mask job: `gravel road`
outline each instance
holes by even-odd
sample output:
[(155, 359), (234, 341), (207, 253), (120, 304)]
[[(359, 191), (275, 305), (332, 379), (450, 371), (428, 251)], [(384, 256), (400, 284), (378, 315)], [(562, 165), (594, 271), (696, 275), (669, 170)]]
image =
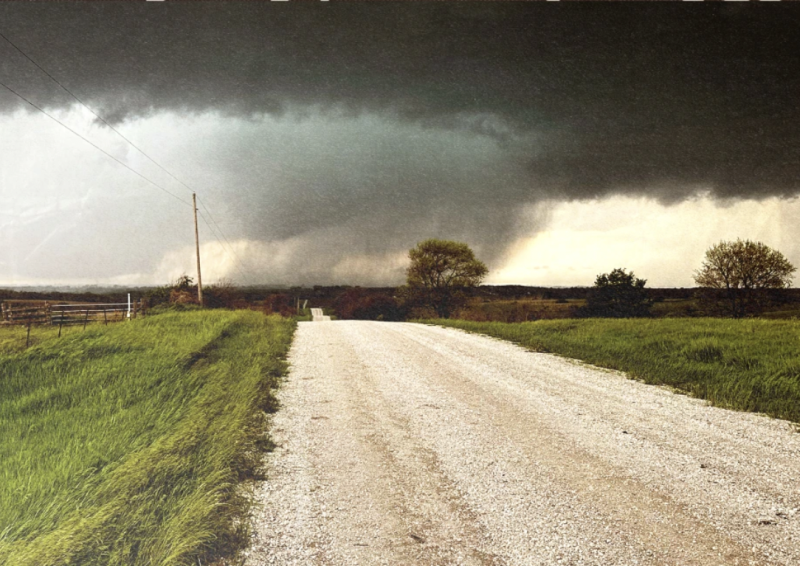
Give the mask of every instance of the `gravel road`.
[(407, 323), (339, 321), (300, 324), (290, 355), (291, 371), (279, 395), (282, 406), (272, 421), (273, 438), (279, 447), (268, 456), (269, 478), (259, 489), (253, 544), (246, 565), (408, 565), (412, 564), (515, 565), (800, 565), (800, 435), (787, 422), (705, 406), (703, 402), (556, 356), (534, 353), (501, 341), (454, 330)]

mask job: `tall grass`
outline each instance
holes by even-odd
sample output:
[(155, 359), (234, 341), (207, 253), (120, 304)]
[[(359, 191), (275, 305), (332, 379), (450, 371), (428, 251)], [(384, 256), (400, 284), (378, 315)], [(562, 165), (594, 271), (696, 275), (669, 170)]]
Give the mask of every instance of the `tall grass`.
[(46, 340), (23, 352), (0, 353), (0, 564), (25, 566), (134, 564), (139, 565), (206, 564), (218, 556), (234, 552), (243, 539), (248, 502), (239, 483), (258, 473), (260, 451), (266, 444), (264, 414), (275, 406), (270, 391), (285, 368), (284, 358), (294, 329), (294, 321), (243, 311), (207, 311), (169, 314), (72, 333), (60, 339)]
[(30, 342), (30, 346), (35, 346), (51, 339), (57, 337), (58, 331), (57, 327), (49, 326), (32, 326), (29, 337), (28, 338), (26, 326), (0, 326), (0, 355), (18, 352), (21, 352), (26, 349), (26, 343)]
[(634, 378), (653, 384), (668, 385), (722, 407), (762, 413), (800, 423), (800, 321), (747, 319), (743, 320), (699, 318), (693, 319), (590, 319), (543, 321), (513, 324), (472, 322), (460, 320), (432, 320), (424, 322), (459, 328), (508, 340), (541, 352), (551, 352), (600, 366), (624, 371)]

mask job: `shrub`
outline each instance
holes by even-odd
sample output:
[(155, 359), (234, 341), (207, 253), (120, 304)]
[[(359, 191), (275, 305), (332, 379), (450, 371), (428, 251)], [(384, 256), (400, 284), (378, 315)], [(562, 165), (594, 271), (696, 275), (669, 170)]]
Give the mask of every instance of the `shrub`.
[(169, 296), (169, 302), (173, 304), (184, 304), (197, 303), (197, 299), (196, 295), (186, 290), (172, 289)]
[(371, 294), (363, 288), (355, 287), (346, 291), (337, 297), (333, 305), (337, 315), (341, 319), (401, 321), (405, 319), (405, 310), (400, 306), (395, 298), (385, 294)]
[(230, 309), (243, 308), (248, 308), (248, 303), (244, 299), (241, 292), (228, 280), (222, 279), (218, 282), (205, 289), (203, 293), (204, 301), (204, 305), (209, 308), (226, 308)]
[(648, 316), (652, 303), (645, 288), (646, 280), (636, 278), (633, 272), (628, 273), (625, 269), (617, 268), (606, 274), (601, 274), (597, 276), (595, 283), (588, 296), (586, 306), (581, 312), (584, 316), (598, 317), (627, 318)]
[(285, 317), (292, 317), (295, 313), (295, 309), (292, 304), (292, 300), (290, 296), (286, 294), (270, 294), (263, 302), (265, 314), (278, 314)]

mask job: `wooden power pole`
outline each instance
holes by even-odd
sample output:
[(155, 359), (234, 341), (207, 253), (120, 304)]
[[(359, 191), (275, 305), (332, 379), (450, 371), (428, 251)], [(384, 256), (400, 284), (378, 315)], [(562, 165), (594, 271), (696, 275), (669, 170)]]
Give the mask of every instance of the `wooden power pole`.
[(199, 237), (197, 214), (196, 195), (197, 194), (193, 193), (193, 206), (194, 222), (196, 246), (197, 268), (198, 297), (198, 301), (201, 307), (203, 306), (202, 283), (200, 258)]

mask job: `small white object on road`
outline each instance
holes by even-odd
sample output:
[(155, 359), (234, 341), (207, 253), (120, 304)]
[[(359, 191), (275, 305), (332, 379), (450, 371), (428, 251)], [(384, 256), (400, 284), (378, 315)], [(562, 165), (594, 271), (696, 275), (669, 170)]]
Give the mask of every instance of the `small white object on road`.
[(330, 316), (325, 316), (323, 313), (323, 309), (319, 308), (311, 308), (312, 318), (312, 322), (322, 322), (331, 320)]

